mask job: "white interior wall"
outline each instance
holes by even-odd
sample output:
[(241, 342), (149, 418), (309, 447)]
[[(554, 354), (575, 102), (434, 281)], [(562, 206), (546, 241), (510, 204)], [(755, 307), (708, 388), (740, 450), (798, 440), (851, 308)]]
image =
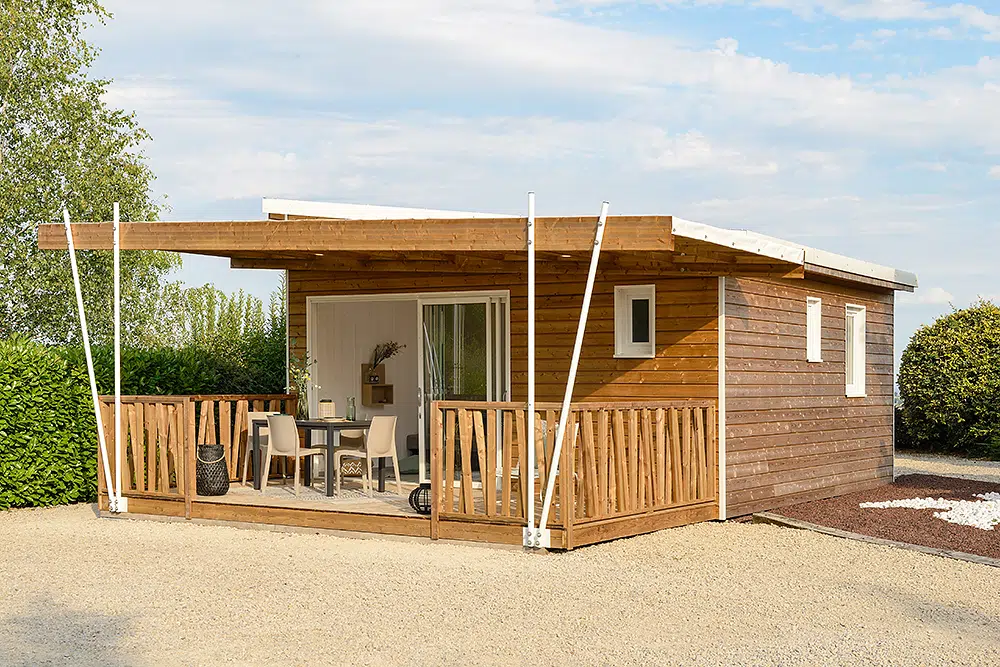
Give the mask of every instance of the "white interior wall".
[[(309, 358), (315, 362), (313, 383), (320, 385), (315, 392), (316, 400), (329, 399), (335, 401), (337, 414), (343, 416), (346, 412), (348, 397), (355, 396), (358, 416), (397, 415), (396, 443), (398, 456), (406, 456), (406, 436), (418, 433), (418, 383), (417, 306), (415, 300), (400, 301), (349, 301), (316, 303), (311, 325), (313, 342)], [(392, 340), (407, 346), (385, 364), (387, 381), (394, 389), (394, 404), (382, 407), (363, 406), (361, 402), (361, 365), (370, 361), (371, 353), (375, 345)]]

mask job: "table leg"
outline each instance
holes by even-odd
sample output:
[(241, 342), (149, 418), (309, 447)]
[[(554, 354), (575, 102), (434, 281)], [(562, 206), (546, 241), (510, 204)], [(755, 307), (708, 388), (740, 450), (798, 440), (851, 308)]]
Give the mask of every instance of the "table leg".
[(378, 460), (378, 491), (383, 494), (385, 490), (385, 457), (380, 457)]
[(260, 465), (260, 448), (259, 444), (260, 434), (260, 425), (255, 421), (252, 426), (252, 449), (251, 462), (253, 474), (253, 484), (255, 490), (261, 490)]
[(327, 440), (326, 445), (327, 449), (326, 458), (326, 496), (333, 497), (335, 490), (335, 476), (334, 455), (335, 445), (339, 443), (339, 431), (328, 426), (327, 431)]
[[(304, 484), (308, 487), (312, 485), (312, 456), (306, 456), (304, 463)], [(305, 448), (311, 449), (312, 445), (312, 429), (306, 427), (305, 432)]]

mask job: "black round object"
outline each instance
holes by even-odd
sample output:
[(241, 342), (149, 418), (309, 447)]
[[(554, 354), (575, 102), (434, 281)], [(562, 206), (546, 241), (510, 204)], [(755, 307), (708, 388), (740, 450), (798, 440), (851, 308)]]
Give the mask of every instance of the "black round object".
[(409, 504), (416, 512), (423, 515), (427, 515), (431, 514), (430, 491), (430, 484), (426, 483), (422, 483), (416, 488), (412, 490), (409, 496)]
[(216, 444), (203, 444), (197, 446), (196, 485), (197, 494), (204, 496), (214, 496), (225, 495), (229, 489), (229, 474), (225, 459), (225, 451), (222, 445)]

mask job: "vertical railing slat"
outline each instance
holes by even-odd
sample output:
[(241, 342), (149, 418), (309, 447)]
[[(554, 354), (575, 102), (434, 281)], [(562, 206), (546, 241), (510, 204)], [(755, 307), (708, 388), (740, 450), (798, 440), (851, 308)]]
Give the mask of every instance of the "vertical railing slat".
[(503, 409), (500, 413), (502, 421), (503, 458), (502, 465), (502, 478), (500, 507), (501, 515), (505, 517), (511, 516), (512, 476), (512, 471), (514, 463), (512, 412)]
[(232, 451), (232, 427), (231, 404), (229, 400), (219, 400), (219, 442), (223, 447), (226, 465), (231, 480), (235, 469), (234, 457)]
[(443, 478), (444, 498), (444, 510), (449, 513), (454, 511), (454, 491), (455, 469), (455, 410), (447, 410), (444, 412), (445, 428), (445, 466)]
[(626, 457), (626, 442), (624, 420), (624, 413), (620, 410), (613, 410), (613, 435), (615, 450), (616, 475), (615, 476), (617, 512), (628, 511), (632, 505), (629, 501), (630, 493), (628, 482), (628, 463)]
[(516, 515), (526, 519), (527, 501), (527, 494), (529, 490), (529, 484), (527, 475), (534, 476), (534, 471), (526, 469), (527, 458), (525, 454), (527, 449), (525, 414), (527, 409), (516, 409), (515, 414), (516, 436), (517, 440), (520, 477), (520, 487), (518, 514)]
[(708, 457), (710, 488), (712, 496), (718, 498), (719, 494), (719, 476), (718, 457), (716, 413), (714, 406), (710, 405), (707, 409), (706, 419), (707, 423), (706, 434)]
[(597, 517), (603, 516), (611, 511), (609, 504), (609, 477), (608, 473), (610, 464), (608, 442), (608, 411), (602, 408), (598, 413), (597, 446), (598, 470)]
[(431, 480), (431, 539), (438, 539), (439, 531), (440, 512), (442, 508), (443, 497), (442, 478), (442, 442), (444, 425), (443, 420), (443, 410), (433, 404), (432, 411), (433, 419), (431, 429), (431, 447), (430, 458)]
[(490, 515), (487, 491), (491, 481), (487, 464), (486, 449), (486, 438), (483, 415), (482, 411), (478, 410), (471, 411), (473, 431), (473, 443), (476, 449), (480, 472), (480, 476), (484, 513), (488, 516)]
[(583, 425), (583, 448), (585, 461), (586, 493), (587, 498), (586, 507), (586, 515), (591, 517), (599, 515), (602, 499), (599, 490), (598, 475), (599, 465), (597, 457), (597, 450), (594, 435), (594, 414), (590, 411), (585, 411), (580, 414)]
[(641, 431), (643, 458), (643, 471), (646, 502), (646, 506), (653, 508), (656, 504), (655, 495), (657, 486), (655, 473), (656, 467), (652, 437), (652, 412), (645, 407), (641, 412)]
[(497, 468), (497, 409), (488, 409), (486, 415), (486, 471), (481, 473), (485, 496), (487, 516), (492, 517), (496, 514)]
[(677, 408), (669, 408), (669, 419), (671, 458), (671, 471), (673, 491), (672, 503), (678, 503), (683, 502), (685, 498), (683, 479), (683, 463), (679, 412)]
[(458, 417), (461, 447), (461, 491), (459, 512), (471, 514), (475, 513), (473, 494), (472, 461), (472, 423), (470, 410), (460, 409), (458, 413)]

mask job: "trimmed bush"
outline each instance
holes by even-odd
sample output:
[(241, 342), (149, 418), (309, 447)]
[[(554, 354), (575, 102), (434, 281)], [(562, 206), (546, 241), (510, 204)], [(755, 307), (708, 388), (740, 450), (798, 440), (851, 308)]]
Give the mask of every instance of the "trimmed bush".
[(43, 346), (20, 337), (0, 341), (0, 509), (15, 507), (36, 507), (79, 502), (93, 502), (96, 497), (96, 465), (97, 435), (89, 384), (85, 371)]
[(988, 301), (979, 301), (969, 308), (951, 313), (920, 329), (915, 333), (902, 356), (898, 381), (900, 395), (903, 402), (902, 421), (906, 442), (916, 449), (1000, 458), (1000, 307)]
[[(126, 395), (257, 394), (284, 393), (285, 384), (285, 363), (284, 336), (280, 335), (256, 336), (231, 344), (214, 346), (190, 345), (178, 349), (166, 347), (149, 349), (122, 348), (122, 393)], [(107, 344), (93, 347), (95, 370), (100, 394), (113, 394), (113, 348)], [(59, 354), (73, 365), (86, 370), (84, 353), (81, 347), (59, 349)]]

